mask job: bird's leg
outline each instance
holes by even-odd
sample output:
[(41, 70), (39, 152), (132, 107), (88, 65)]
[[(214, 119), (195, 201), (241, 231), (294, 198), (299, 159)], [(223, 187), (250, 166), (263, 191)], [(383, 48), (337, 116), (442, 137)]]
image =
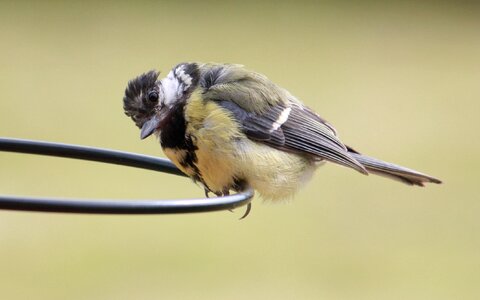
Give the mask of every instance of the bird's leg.
[(220, 192), (216, 192), (211, 190), (208, 186), (204, 185), (203, 185), (206, 198), (210, 198), (210, 195), (208, 194), (212, 193), (216, 195), (218, 197), (222, 196), (223, 194)]
[(210, 195), (210, 191), (211, 192), (208, 188), (204, 187), (205, 196), (206, 198), (210, 198), (209, 193)]
[[(227, 188), (225, 188), (222, 193), (224, 197), (225, 196), (229, 196), (230, 194), (230, 190)], [(233, 213), (233, 209), (229, 209), (229, 211)]]
[[(239, 191), (241, 191), (245, 189), (247, 185), (247, 183), (243, 180), (236, 179), (234, 185), (233, 189), (238, 192)], [(247, 217), (251, 211), (251, 209), (252, 205), (250, 201), (247, 205), (246, 211), (245, 212), (241, 218), (238, 219), (241, 220)], [(231, 209), (230, 211), (232, 211)]]
[[(247, 206), (247, 208), (244, 214), (241, 218), (238, 219), (241, 220), (247, 217), (249, 214), (250, 213), (252, 204), (250, 203), (248, 203)], [(230, 191), (226, 189), (223, 192), (223, 196), (227, 196), (230, 195)], [(233, 212), (233, 209), (229, 209), (230, 212)]]
[[(229, 196), (230, 194), (230, 189), (226, 188), (221, 192), (214, 192), (209, 189), (206, 187), (204, 187), (205, 195), (208, 199), (210, 193), (214, 193), (215, 195), (219, 197), (222, 196)], [(241, 220), (247, 217), (249, 214), (251, 210), (252, 205), (253, 204), (249, 203), (247, 204), (247, 208), (244, 214), (239, 220)], [(229, 209), (230, 212), (233, 212), (233, 209)]]

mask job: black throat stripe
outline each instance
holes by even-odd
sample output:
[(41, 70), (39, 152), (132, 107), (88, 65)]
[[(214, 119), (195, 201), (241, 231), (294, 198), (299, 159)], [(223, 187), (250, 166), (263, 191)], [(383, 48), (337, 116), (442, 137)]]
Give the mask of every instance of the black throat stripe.
[(165, 118), (163, 127), (160, 134), (160, 140), (162, 147), (167, 148), (187, 150), (190, 145), (187, 145), (187, 142), (185, 138), (186, 128), (186, 123), (184, 115), (184, 110), (185, 102), (182, 101), (173, 107), (172, 109)]
[(186, 154), (180, 164), (184, 167), (193, 170), (194, 174), (191, 178), (195, 181), (199, 181), (203, 183), (200, 172), (196, 164), (198, 160), (195, 151), (199, 149), (193, 142), (191, 135), (186, 135), (186, 121), (184, 115), (184, 109), (185, 101), (180, 101), (172, 110), (166, 118), (164, 127), (162, 128), (160, 136), (160, 141), (163, 148), (167, 148), (181, 150), (186, 150)]

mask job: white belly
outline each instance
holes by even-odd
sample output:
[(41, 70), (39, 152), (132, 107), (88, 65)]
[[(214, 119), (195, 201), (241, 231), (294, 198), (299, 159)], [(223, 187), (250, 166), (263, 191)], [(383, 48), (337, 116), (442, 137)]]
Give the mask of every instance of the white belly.
[(266, 145), (254, 142), (248, 139), (241, 139), (226, 147), (230, 149), (216, 147), (212, 148), (199, 142), (197, 152), (197, 166), (201, 173), (204, 180), (208, 187), (215, 191), (221, 191), (224, 187), (233, 185), (235, 179), (245, 180), (247, 184), (254, 188), (265, 200), (278, 200), (291, 198), (298, 189), (311, 178), (312, 174), (319, 164), (308, 158), (278, 150)]

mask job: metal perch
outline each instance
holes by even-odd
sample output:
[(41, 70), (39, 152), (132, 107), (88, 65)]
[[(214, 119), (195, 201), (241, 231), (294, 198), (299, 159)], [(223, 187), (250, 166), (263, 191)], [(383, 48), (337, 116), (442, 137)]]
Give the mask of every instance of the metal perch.
[[(100, 214), (169, 214), (203, 212), (223, 210), (230, 210), (250, 203), (254, 193), (250, 187), (245, 190), (236, 194), (222, 197), (208, 198), (165, 200), (135, 200), (75, 199), (59, 198), (14, 196), (0, 195), (0, 209), (26, 211), (77, 213)], [(182, 172), (175, 167), (169, 160), (150, 156), (120, 151), (83, 146), (49, 142), (0, 137), (0, 151), (44, 155), (101, 162), (152, 170), (176, 175), (185, 176)]]

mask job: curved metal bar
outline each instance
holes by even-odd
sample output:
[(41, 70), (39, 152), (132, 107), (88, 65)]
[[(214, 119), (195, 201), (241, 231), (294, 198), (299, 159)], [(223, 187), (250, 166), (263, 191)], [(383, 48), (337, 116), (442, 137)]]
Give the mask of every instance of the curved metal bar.
[(78, 159), (121, 165), (163, 172), (176, 175), (185, 176), (173, 163), (166, 159), (150, 156), (114, 150), (68, 144), (40, 141), (0, 137), (0, 151), (16, 152), (51, 156)]
[(246, 204), (250, 202), (253, 195), (253, 191), (249, 189), (245, 191), (234, 195), (220, 197), (176, 200), (91, 200), (31, 197), (9, 196), (0, 196), (0, 209), (27, 211), (50, 212), (77, 213), (100, 214), (171, 214), (186, 213), (203, 212), (233, 209)]
[[(77, 213), (102, 214), (171, 214), (214, 211), (232, 209), (249, 203), (255, 193), (248, 187), (245, 191), (229, 196), (210, 198), (167, 200), (89, 200), (56, 198), (9, 196), (0, 196), (0, 209), (27, 211)], [(171, 162), (165, 159), (132, 153), (119, 151), (75, 145), (0, 137), (0, 151), (14, 152), (45, 155), (94, 161), (128, 166), (158, 171), (176, 175), (185, 176), (182, 172), (175, 167)]]

